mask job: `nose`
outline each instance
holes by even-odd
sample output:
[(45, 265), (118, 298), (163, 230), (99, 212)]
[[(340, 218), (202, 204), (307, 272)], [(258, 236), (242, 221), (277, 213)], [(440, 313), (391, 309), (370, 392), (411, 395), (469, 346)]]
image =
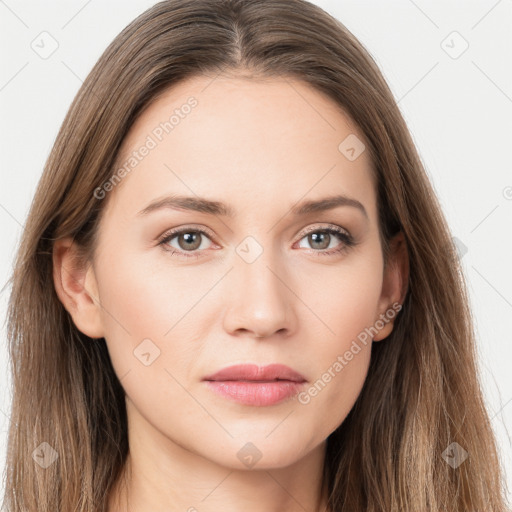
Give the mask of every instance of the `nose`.
[(249, 264), (241, 259), (235, 263), (235, 267), (229, 276), (229, 288), (226, 293), (229, 298), (229, 306), (225, 313), (224, 324), (224, 329), (229, 333), (236, 336), (248, 336), (256, 338), (268, 338), (276, 335), (287, 337), (295, 330), (296, 318), (293, 302), (295, 295), (288, 285), (286, 272), (265, 252), (255, 261)]

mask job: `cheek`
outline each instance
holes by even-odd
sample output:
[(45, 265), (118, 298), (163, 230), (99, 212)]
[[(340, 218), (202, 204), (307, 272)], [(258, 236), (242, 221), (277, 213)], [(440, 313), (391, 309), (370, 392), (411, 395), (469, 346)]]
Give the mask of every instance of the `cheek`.
[[(354, 405), (363, 387), (367, 374), (371, 356), (372, 339), (368, 328), (376, 322), (374, 315), (377, 295), (361, 286), (350, 293), (338, 293), (335, 300), (331, 301), (324, 297), (324, 317), (333, 333), (322, 328), (321, 335), (311, 335), (314, 342), (314, 351), (311, 342), (308, 351), (312, 369), (309, 385), (297, 398), (300, 406), (305, 408), (304, 414), (319, 431), (316, 435), (323, 439), (331, 434), (345, 419)], [(322, 417), (321, 424), (316, 419)], [(350, 280), (344, 280), (345, 285)]]
[(361, 253), (361, 257), (346, 260), (337, 267), (319, 269), (314, 273), (309, 272), (307, 280), (303, 281), (300, 296), (306, 304), (310, 305), (315, 317), (305, 323), (304, 328), (308, 330), (307, 323), (317, 326), (311, 329), (309, 339), (313, 341), (314, 352), (311, 343), (308, 348), (313, 367), (311, 384), (298, 399), (299, 403), (310, 410), (316, 410), (325, 420), (321, 427), (324, 435), (328, 435), (340, 425), (352, 408), (365, 382), (371, 355), (372, 329), (378, 319), (377, 308), (382, 288), (382, 264), (377, 253)]
[(183, 389), (200, 346), (193, 340), (198, 336), (194, 329), (197, 319), (191, 322), (185, 314), (197, 300), (198, 294), (191, 290), (178, 270), (149, 264), (149, 258), (125, 255), (114, 262), (103, 261), (98, 275), (105, 335), (112, 364), (129, 400), (149, 422), (153, 422), (156, 410), (163, 424), (172, 424), (173, 414), (171, 406), (179, 406), (180, 414), (197, 414), (197, 404)]
[(105, 256), (98, 264), (98, 287), (102, 307), (101, 314), (110, 355), (118, 376), (142, 369), (148, 361), (156, 361), (148, 368), (154, 368), (162, 359), (165, 354), (164, 345), (165, 335), (176, 322), (174, 311), (179, 300), (173, 299), (173, 290), (169, 288), (171, 279), (166, 279), (164, 274), (156, 272), (146, 259), (131, 254), (127, 251), (118, 251), (122, 254), (114, 259), (106, 250)]
[(323, 345), (339, 350), (343, 349), (344, 345), (355, 337), (366, 328), (372, 326), (378, 317), (377, 310), (382, 290), (382, 263), (378, 256), (378, 246), (375, 251), (362, 250), (357, 253), (352, 253), (335, 265), (310, 265), (299, 272), (294, 277), (299, 296), (311, 312), (311, 318), (301, 328), (308, 329), (307, 323), (315, 325), (325, 341)]
[[(167, 254), (162, 254), (151, 258), (144, 254), (136, 255), (127, 251), (117, 258), (104, 258), (98, 265), (98, 279), (102, 308), (101, 314), (111, 360), (118, 376), (122, 376), (130, 372), (130, 378), (134, 378), (137, 372), (137, 380), (158, 389), (169, 388), (169, 381), (174, 382), (167, 370), (173, 374), (180, 383), (185, 381), (203, 348), (203, 343), (208, 337), (205, 331), (215, 319), (214, 309), (221, 303), (219, 297), (213, 299), (212, 289), (223, 273), (204, 266), (202, 271), (192, 265), (181, 267), (167, 259)], [(111, 254), (104, 250), (104, 255)]]
[[(193, 304), (197, 299), (195, 290), (198, 284), (188, 278), (187, 270), (179, 268), (165, 261), (165, 255), (153, 258), (143, 254), (137, 255), (128, 252), (110, 262), (106, 259), (102, 261), (99, 275), (101, 302), (108, 311), (104, 316), (105, 323), (110, 327), (114, 327), (112, 315), (121, 324), (136, 336), (147, 336), (151, 335), (161, 339)], [(151, 249), (156, 252), (160, 249)]]

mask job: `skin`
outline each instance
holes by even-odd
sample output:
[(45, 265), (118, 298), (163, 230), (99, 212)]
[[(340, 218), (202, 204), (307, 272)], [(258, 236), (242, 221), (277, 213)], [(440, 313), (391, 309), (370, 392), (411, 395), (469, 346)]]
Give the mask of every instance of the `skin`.
[[(337, 148), (350, 133), (364, 141), (364, 135), (333, 101), (301, 81), (224, 76), (192, 78), (167, 90), (133, 125), (122, 146), (124, 156), (141, 147), (149, 134), (192, 95), (199, 103), (105, 198), (106, 206), (99, 228), (99, 247), (89, 265), (77, 266), (75, 246), (69, 238), (56, 242), (54, 254), (54, 277), (57, 293), (79, 329), (92, 338), (105, 338), (115, 371), (126, 393), (130, 452), (123, 481), (111, 496), (109, 511), (227, 511), (324, 511), (326, 504), (321, 482), (327, 437), (343, 422), (360, 393), (367, 374), (372, 340), (305, 405), (293, 397), (275, 405), (260, 407), (240, 404), (213, 393), (201, 379), (226, 366), (242, 363), (284, 363), (305, 376), (308, 389), (347, 350), (360, 333), (405, 296), (408, 268), (402, 235), (393, 240), (390, 263), (385, 269), (379, 237), (376, 196), (368, 150), (351, 162)], [(195, 195), (227, 203), (235, 212), (233, 219), (194, 211), (162, 209), (141, 217), (136, 214), (154, 200), (173, 194)], [(208, 230), (212, 235), (198, 235), (202, 241), (196, 259), (169, 253), (158, 239), (172, 228), (189, 226)], [(299, 201), (322, 198), (342, 193), (363, 203), (367, 218), (355, 207), (344, 206), (299, 217), (291, 215), (291, 207)], [(358, 244), (334, 255), (318, 254), (345, 245), (336, 235), (315, 242), (303, 232), (310, 227), (324, 228), (331, 223), (348, 231)], [(134, 350), (147, 337), (161, 352), (148, 367), (134, 356)], [(246, 236), (252, 236), (264, 252), (250, 264), (236, 250)], [(261, 458), (250, 469), (236, 455), (249, 442), (261, 452)], [(187, 242), (177, 235), (167, 245), (186, 254)], [(385, 339), (393, 329), (393, 319), (373, 337), (374, 342)]]

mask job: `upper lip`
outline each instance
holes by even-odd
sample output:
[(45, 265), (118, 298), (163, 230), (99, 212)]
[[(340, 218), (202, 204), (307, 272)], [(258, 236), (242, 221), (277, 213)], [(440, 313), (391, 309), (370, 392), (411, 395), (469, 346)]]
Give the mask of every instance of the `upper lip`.
[(255, 364), (240, 364), (226, 367), (215, 373), (204, 378), (203, 380), (214, 381), (268, 381), (283, 380), (297, 382), (305, 382), (306, 380), (303, 376), (286, 365), (278, 364), (272, 364), (261, 367)]

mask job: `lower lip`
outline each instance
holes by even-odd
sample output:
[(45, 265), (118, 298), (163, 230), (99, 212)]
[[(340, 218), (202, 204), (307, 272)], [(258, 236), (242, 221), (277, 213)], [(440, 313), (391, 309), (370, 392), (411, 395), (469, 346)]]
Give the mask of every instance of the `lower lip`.
[(297, 394), (301, 389), (304, 383), (283, 380), (283, 381), (252, 382), (246, 381), (205, 381), (212, 390), (221, 395), (242, 404), (256, 406), (267, 406), (276, 404), (288, 398)]

